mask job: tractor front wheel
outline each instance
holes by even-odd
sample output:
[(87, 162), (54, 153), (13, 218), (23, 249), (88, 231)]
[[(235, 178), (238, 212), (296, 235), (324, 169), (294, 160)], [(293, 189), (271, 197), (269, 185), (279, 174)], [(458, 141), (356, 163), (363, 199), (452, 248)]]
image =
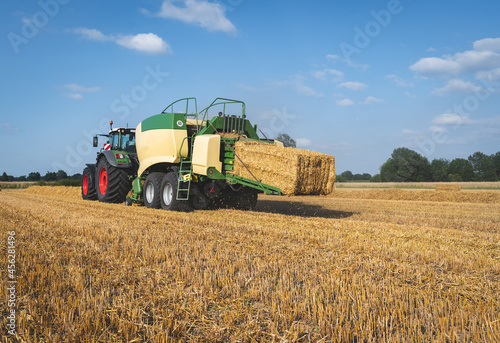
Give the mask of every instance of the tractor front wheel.
[(87, 167), (83, 170), (82, 177), (82, 181), (81, 188), (82, 198), (85, 200), (97, 200), (97, 196), (95, 187), (91, 187), (91, 182), (94, 178), (92, 176), (88, 167)]
[(97, 165), (97, 178), (96, 187), (97, 197), (100, 202), (111, 203), (123, 203), (131, 187), (131, 182), (127, 170), (114, 167), (110, 165), (106, 158), (101, 158)]

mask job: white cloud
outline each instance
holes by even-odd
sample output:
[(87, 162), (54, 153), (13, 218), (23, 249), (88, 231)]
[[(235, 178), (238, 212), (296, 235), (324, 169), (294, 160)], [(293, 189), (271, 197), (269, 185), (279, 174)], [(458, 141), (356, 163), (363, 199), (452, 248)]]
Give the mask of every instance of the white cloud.
[(76, 28), (72, 30), (73, 33), (78, 34), (89, 40), (105, 42), (106, 41), (112, 41), (116, 39), (114, 36), (106, 35), (105, 35), (101, 32), (98, 30), (94, 29), (90, 29), (81, 27), (82, 28)]
[(440, 96), (443, 96), (450, 93), (473, 93), (481, 90), (481, 87), (476, 86), (470, 82), (459, 79), (452, 79), (447, 82), (446, 86), (442, 87), (443, 88), (438, 88), (432, 91), (432, 94)]
[(417, 98), (417, 96), (411, 93), (407, 92), (406, 91), (405, 95), (410, 98), (415, 99)]
[(78, 34), (89, 40), (104, 42), (107, 41), (112, 41), (119, 45), (130, 49), (152, 54), (172, 53), (170, 46), (160, 37), (152, 33), (142, 33), (134, 35), (106, 35), (95, 29), (82, 28), (72, 29), (72, 33)]
[(295, 139), (297, 147), (297, 148), (301, 148), (308, 147), (312, 145), (312, 141), (306, 138), (298, 138), (296, 139)]
[(413, 83), (407, 82), (405, 81), (400, 77), (396, 75), (387, 75), (386, 78), (390, 79), (395, 82), (398, 87), (412, 87), (413, 85)]
[(376, 98), (371, 96), (369, 96), (364, 100), (363, 104), (368, 105), (370, 105), (380, 103), (384, 103), (385, 101), (381, 99)]
[(163, 39), (156, 35), (152, 33), (143, 34), (131, 35), (119, 37), (116, 41), (117, 44), (123, 46), (127, 48), (144, 52), (152, 54), (171, 53), (172, 52), (169, 46)]
[[(204, 0), (165, 0), (162, 5), (161, 9), (157, 16), (165, 18), (181, 20), (182, 21), (189, 24), (194, 24), (204, 28), (210, 31), (221, 31), (230, 34), (236, 33), (237, 29), (226, 16), (224, 7), (217, 3)], [(176, 6), (177, 3), (181, 6)]]
[(333, 69), (323, 69), (325, 70), (313, 72), (313, 76), (318, 79), (322, 80), (326, 80), (327, 76), (333, 76), (332, 79), (333, 82), (339, 82), (343, 80), (344, 74), (343, 72)]
[(79, 92), (92, 93), (101, 90), (101, 88), (97, 86), (95, 87), (87, 87), (76, 84), (72, 83), (74, 84), (67, 84), (63, 87), (74, 92)]
[(359, 82), (347, 81), (349, 82), (344, 82), (339, 84), (338, 87), (346, 88), (352, 90), (359, 91), (363, 90), (367, 88), (367, 85), (360, 82)]
[(19, 128), (12, 125), (8, 123), (0, 123), (0, 132), (5, 133), (11, 134), (13, 133), (20, 132), (20, 130)]
[(304, 84), (305, 80), (305, 77), (299, 74), (300, 75), (295, 75), (291, 80), (281, 81), (276, 81), (272, 83), (273, 85), (278, 86), (291, 86), (300, 94), (312, 97), (323, 97), (324, 95), (323, 93), (319, 93), (317, 92), (312, 88)]
[(352, 61), (353, 60), (343, 58), (337, 55), (332, 54), (328, 54), (324, 57), (326, 57), (326, 59), (336, 62), (339, 61), (343, 62), (350, 66), (354, 68), (359, 68), (365, 71), (369, 68), (369, 65), (365, 64), (357, 64)]
[(83, 95), (79, 93), (66, 93), (65, 96), (72, 99), (76, 100), (80, 100), (83, 99)]
[(476, 40), (473, 44), (474, 49), (478, 51), (489, 51), (500, 52), (500, 38), (487, 38), (477, 41)]
[(355, 104), (354, 101), (351, 100), (347, 98), (340, 100), (338, 100), (336, 101), (337, 105), (342, 106), (351, 106)]
[(457, 53), (453, 55), (445, 55), (441, 57), (434, 57), (422, 58), (414, 64), (410, 66), (411, 70), (424, 75), (434, 77), (451, 77), (464, 74), (493, 69), (494, 68), (500, 67), (500, 38), (486, 38), (473, 43), (474, 50)]
[(456, 124), (454, 125), (467, 124), (472, 124), (476, 122), (470, 119), (470, 118), (453, 113), (445, 113), (439, 115), (433, 119), (433, 123), (439, 125), (449, 125)]
[(483, 71), (476, 73), (475, 77), (477, 78), (475, 79), (482, 79), (493, 82), (498, 81), (500, 81), (500, 68), (498, 68), (491, 70), (487, 71)]
[(430, 47), (426, 50), (429, 52), (435, 52), (438, 50), (432, 47)]
[(439, 126), (434, 125), (429, 128), (429, 131), (434, 132), (445, 132), (448, 131), (444, 128), (440, 126)]

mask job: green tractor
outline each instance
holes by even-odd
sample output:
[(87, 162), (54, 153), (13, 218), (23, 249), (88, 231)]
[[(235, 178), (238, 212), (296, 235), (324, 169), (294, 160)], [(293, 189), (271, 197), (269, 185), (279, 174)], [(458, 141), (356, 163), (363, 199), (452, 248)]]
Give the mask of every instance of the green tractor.
[[(88, 165), (83, 174), (82, 193), (84, 199), (98, 198), (101, 202), (121, 202), (125, 201), (126, 205), (143, 204), (149, 208), (162, 208), (167, 210), (223, 208), (252, 209), (256, 206), (258, 193), (282, 195), (281, 189), (263, 183), (256, 178), (250, 179), (233, 174), (236, 159), (245, 166), (235, 152), (235, 143), (240, 140), (273, 144), (281, 143), (259, 138), (256, 125), (252, 126), (246, 118), (244, 101), (218, 98), (198, 113), (196, 98), (185, 98), (173, 102), (160, 113), (144, 120), (134, 129), (114, 129), (110, 131), (109, 140), (112, 150), (100, 150), (96, 165)], [(228, 113), (228, 108), (233, 111), (235, 107), (242, 111), (237, 115)], [(127, 143), (135, 143), (133, 151)], [(174, 111), (174, 107), (180, 107), (182, 111)]]
[(83, 170), (81, 190), (83, 199), (88, 200), (97, 200), (108, 203), (121, 203), (125, 201), (127, 195), (131, 188), (131, 178), (136, 175), (139, 164), (137, 157), (135, 142), (135, 129), (127, 128), (112, 128), (113, 122), (110, 122), (110, 130), (108, 135), (99, 135), (93, 136), (93, 146), (98, 148), (99, 142), (99, 136), (103, 136), (108, 138), (100, 150), (97, 155), (95, 164), (86, 164), (86, 168)]

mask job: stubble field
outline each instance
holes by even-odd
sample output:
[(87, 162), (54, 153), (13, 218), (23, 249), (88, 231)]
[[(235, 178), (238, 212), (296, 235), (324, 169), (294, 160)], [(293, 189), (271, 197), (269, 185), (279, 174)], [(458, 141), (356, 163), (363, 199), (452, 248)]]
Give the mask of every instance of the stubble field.
[[(60, 187), (32, 187), (25, 190), (4, 190), (0, 192), (1, 280), (2, 341), (53, 342), (425, 342), (500, 342), (500, 191), (476, 190), (441, 192), (429, 190), (337, 190), (329, 197), (279, 197), (261, 196), (256, 211), (219, 210), (179, 213), (80, 200), (79, 189)], [(14, 230), (16, 239), (16, 337), (7, 333), (7, 236)]]

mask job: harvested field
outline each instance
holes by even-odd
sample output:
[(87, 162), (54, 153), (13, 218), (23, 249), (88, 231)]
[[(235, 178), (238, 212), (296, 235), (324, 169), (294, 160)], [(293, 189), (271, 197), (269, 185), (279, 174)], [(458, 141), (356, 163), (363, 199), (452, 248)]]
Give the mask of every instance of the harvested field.
[[(345, 182), (341, 183), (336, 183), (337, 188), (407, 188), (416, 189), (420, 188), (427, 189), (433, 189), (440, 185), (447, 185), (451, 183), (447, 182), (382, 182), (378, 183), (374, 182)], [(462, 189), (485, 189), (500, 190), (500, 182), (461, 182), (457, 184), (459, 184)]]
[[(332, 196), (261, 197), (255, 212), (226, 210), (179, 213), (80, 200), (79, 188), (51, 187), (32, 187), (26, 190), (4, 190), (0, 193), (1, 249), (6, 252), (8, 231), (16, 231), (17, 330), (19, 341), (36, 342), (238, 342), (499, 342), (500, 336), (500, 202), (486, 191), (437, 192), (450, 196), (439, 200), (420, 190), (410, 190), (395, 201), (365, 190), (335, 190)], [(2, 331), (7, 325), (7, 287), (1, 287)], [(6, 280), (7, 258), (3, 253), (1, 263), (2, 280)], [(364, 191), (372, 194), (362, 199)]]
[[(234, 174), (240, 176), (254, 180), (254, 176), (266, 184), (272, 185), (281, 189), (283, 194), (292, 195), (296, 194), (311, 195), (322, 195), (329, 194), (334, 188), (335, 176), (335, 161), (333, 156), (305, 150), (288, 147), (286, 148), (270, 144), (257, 143), (253, 142), (238, 141), (235, 146), (235, 153), (240, 157), (235, 159)], [(241, 164), (242, 160), (246, 165)]]
[(500, 204), (500, 192), (496, 191), (476, 190), (469, 190), (457, 192), (442, 191), (436, 190), (419, 190), (397, 189), (335, 189), (328, 197), (356, 199), (394, 200), (423, 201), (448, 202), (484, 203)]

